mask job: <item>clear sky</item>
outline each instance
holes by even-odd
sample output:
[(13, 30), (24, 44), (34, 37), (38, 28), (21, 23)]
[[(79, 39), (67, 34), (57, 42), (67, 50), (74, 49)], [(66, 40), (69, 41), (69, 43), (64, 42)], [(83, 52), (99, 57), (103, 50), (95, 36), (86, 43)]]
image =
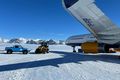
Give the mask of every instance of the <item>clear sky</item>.
[[(46, 39), (52, 39), (50, 38), (57, 39), (65, 39), (70, 36), (72, 35), (76, 35), (89, 33), (79, 22), (66, 12), (62, 6), (61, 0), (0, 0), (0, 37), (7, 38), (14, 38), (21, 37), (28, 38), (32, 38), (37, 39), (35, 38)], [(99, 6), (116, 24), (120, 26), (120, 0), (95, 0), (98, 2), (96, 2)]]

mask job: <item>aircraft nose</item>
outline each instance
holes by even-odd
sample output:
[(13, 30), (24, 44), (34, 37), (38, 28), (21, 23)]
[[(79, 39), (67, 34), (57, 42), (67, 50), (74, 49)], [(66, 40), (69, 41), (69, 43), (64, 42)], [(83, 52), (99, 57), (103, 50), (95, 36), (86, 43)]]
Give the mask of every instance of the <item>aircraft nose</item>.
[(64, 3), (66, 8), (68, 8), (75, 4), (78, 0), (63, 0)]

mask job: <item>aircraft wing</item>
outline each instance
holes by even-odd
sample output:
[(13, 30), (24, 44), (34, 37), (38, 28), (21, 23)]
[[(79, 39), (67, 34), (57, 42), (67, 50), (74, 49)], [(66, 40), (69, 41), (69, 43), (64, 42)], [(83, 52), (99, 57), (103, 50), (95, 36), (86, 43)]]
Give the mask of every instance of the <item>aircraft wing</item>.
[(87, 28), (93, 35), (97, 38), (98, 42), (102, 43), (111, 44), (115, 44), (120, 42), (120, 28), (119, 28), (103, 13), (97, 6), (96, 7), (95, 0), (63, 0), (63, 4), (66, 10), (72, 15)]

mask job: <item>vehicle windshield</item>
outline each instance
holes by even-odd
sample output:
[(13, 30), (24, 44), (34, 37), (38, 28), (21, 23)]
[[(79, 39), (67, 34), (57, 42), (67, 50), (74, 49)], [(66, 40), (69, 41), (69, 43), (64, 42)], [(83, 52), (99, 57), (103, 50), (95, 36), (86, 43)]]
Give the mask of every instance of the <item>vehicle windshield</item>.
[(16, 45), (13, 47), (18, 48), (22, 48), (22, 46), (20, 45)]

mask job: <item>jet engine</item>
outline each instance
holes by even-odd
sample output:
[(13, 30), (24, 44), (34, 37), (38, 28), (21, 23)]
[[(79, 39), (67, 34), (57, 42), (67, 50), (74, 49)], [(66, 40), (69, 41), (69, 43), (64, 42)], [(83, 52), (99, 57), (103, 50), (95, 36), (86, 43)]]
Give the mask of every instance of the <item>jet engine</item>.
[(96, 42), (86, 42), (81, 45), (81, 49), (82, 49), (84, 53), (98, 53), (99, 51), (98, 43)]
[[(84, 53), (94, 53), (95, 55), (96, 53), (111, 53), (112, 52), (112, 53), (114, 52), (117, 51), (118, 48), (120, 50), (119, 45), (108, 45), (108, 44), (100, 44), (97, 41), (96, 42), (85, 42), (85, 43), (82, 43), (81, 48), (83, 50)], [(111, 50), (112, 49), (112, 50)], [(113, 50), (113, 51), (112, 51)]]

